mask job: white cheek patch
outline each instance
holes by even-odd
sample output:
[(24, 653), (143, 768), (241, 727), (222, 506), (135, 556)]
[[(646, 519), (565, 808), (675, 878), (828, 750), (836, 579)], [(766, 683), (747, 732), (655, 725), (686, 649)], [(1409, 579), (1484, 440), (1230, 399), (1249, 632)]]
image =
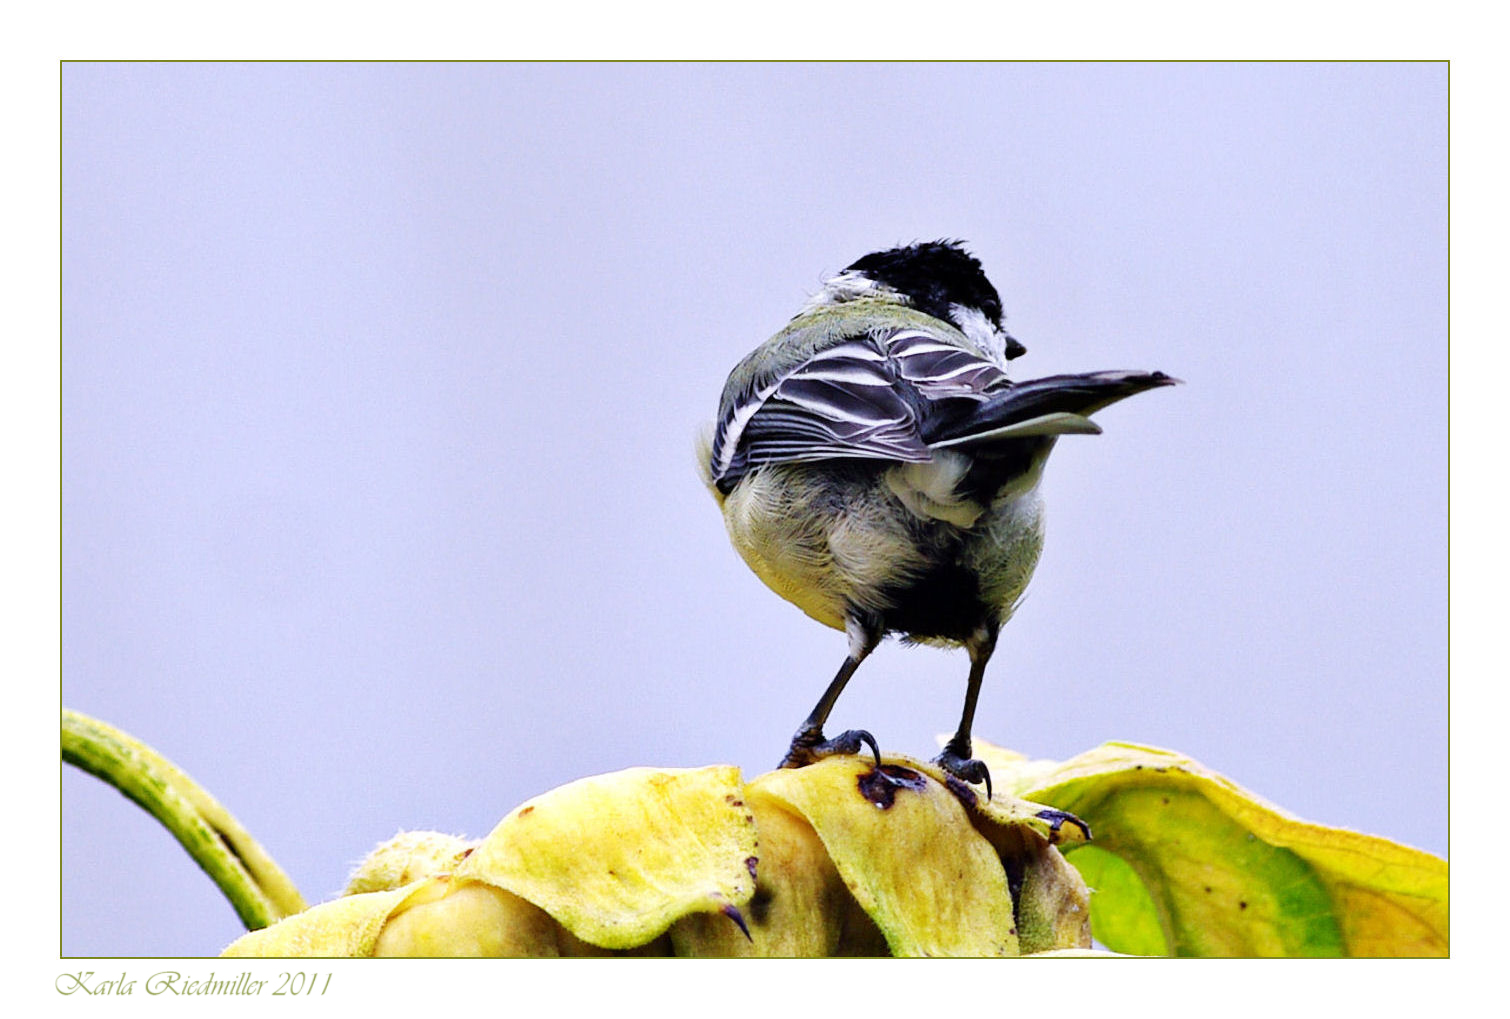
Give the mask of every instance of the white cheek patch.
[(950, 305), (950, 318), (966, 337), (985, 355), (999, 367), (1006, 368), (1006, 340), (1003, 334), (980, 309), (958, 304)]

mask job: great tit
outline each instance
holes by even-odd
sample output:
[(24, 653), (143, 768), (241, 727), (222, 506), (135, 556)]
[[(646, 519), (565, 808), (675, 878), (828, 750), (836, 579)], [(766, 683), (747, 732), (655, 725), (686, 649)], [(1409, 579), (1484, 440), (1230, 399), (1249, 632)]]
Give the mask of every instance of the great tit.
[(1161, 372), (1109, 371), (1009, 382), (1006, 363), (1026, 349), (1003, 329), (1001, 299), (977, 260), (957, 241), (939, 240), (867, 254), (827, 280), (788, 325), (742, 360), (728, 376), (711, 435), (705, 435), (699, 454), (705, 481), (720, 505), (733, 546), (762, 581), (817, 621), (846, 632), (849, 654), (794, 738), (780, 766), (799, 767), (834, 753), (880, 752), (871, 733), (854, 729), (827, 740), (822, 727), (847, 681), (888, 633), (907, 642), (966, 648), (971, 662), (961, 722), (935, 763), (963, 782), (991, 784), (986, 766), (972, 757), (971, 727), (985, 667), (1035, 568), (1042, 546), (1042, 506), (1037, 488), (1046, 458), (1060, 435), (1100, 433), (1088, 415), (1124, 397), (1179, 381)]

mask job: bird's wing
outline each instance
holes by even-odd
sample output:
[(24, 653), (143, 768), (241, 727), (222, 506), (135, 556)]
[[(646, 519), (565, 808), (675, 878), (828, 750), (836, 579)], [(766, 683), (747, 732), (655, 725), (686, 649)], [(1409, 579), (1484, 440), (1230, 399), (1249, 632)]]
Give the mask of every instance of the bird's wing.
[(729, 404), (716, 428), (710, 461), (714, 480), (727, 487), (755, 466), (766, 463), (853, 458), (925, 463), (933, 457), (923, 436), (925, 421), (938, 410), (961, 400), (974, 406), (1006, 384), (1005, 374), (987, 359), (921, 330), (905, 329), (887, 335), (854, 337), (825, 348), (779, 377), (740, 395)]
[(1002, 369), (981, 355), (922, 330), (906, 329), (895, 334), (886, 341), (886, 350), (901, 377), (929, 402), (960, 398), (976, 404), (1010, 385)]

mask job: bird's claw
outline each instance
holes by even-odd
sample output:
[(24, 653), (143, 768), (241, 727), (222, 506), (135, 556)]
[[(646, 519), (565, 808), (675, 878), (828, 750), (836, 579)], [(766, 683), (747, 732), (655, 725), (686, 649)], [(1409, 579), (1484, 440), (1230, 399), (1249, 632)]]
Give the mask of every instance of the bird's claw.
[(800, 730), (793, 739), (788, 752), (777, 767), (785, 769), (798, 768), (814, 763), (821, 758), (837, 755), (857, 755), (863, 746), (868, 747), (873, 755), (878, 769), (881, 765), (881, 758), (876, 740), (868, 731), (855, 729), (846, 731), (830, 739), (825, 739), (821, 730)]
[(947, 773), (968, 784), (985, 784), (988, 802), (992, 797), (991, 779), (987, 766), (980, 760), (964, 756), (950, 748), (946, 748), (933, 762), (938, 765)]
[(1092, 837), (1089, 825), (1074, 814), (1056, 809), (1044, 809), (1037, 812), (1036, 817), (1049, 823), (1052, 836), (1057, 837), (1063, 824), (1067, 822), (1079, 828), (1085, 840), (1089, 841)]

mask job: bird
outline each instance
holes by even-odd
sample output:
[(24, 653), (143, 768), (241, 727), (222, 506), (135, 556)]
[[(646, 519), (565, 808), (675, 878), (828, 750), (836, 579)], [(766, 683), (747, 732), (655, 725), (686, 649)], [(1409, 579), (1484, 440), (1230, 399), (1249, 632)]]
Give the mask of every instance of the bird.
[(959, 725), (934, 762), (960, 782), (990, 786), (989, 770), (972, 752), (972, 727), (986, 666), (1036, 567), (1043, 545), (1042, 470), (1059, 436), (1100, 433), (1090, 414), (1134, 394), (1180, 382), (1161, 371), (1103, 371), (1010, 381), (1007, 363), (1027, 351), (1004, 327), (1001, 297), (963, 241), (942, 238), (869, 253), (827, 279), (787, 325), (741, 360), (726, 378), (715, 421), (699, 440), (699, 465), (739, 556), (767, 586), (815, 620), (847, 634), (847, 657), (794, 735), (779, 767), (794, 768), (867, 747), (881, 765), (880, 749), (870, 732), (855, 728), (828, 739), (823, 730), (834, 704), (862, 662), (891, 634), (906, 643), (965, 648), (971, 661)]

